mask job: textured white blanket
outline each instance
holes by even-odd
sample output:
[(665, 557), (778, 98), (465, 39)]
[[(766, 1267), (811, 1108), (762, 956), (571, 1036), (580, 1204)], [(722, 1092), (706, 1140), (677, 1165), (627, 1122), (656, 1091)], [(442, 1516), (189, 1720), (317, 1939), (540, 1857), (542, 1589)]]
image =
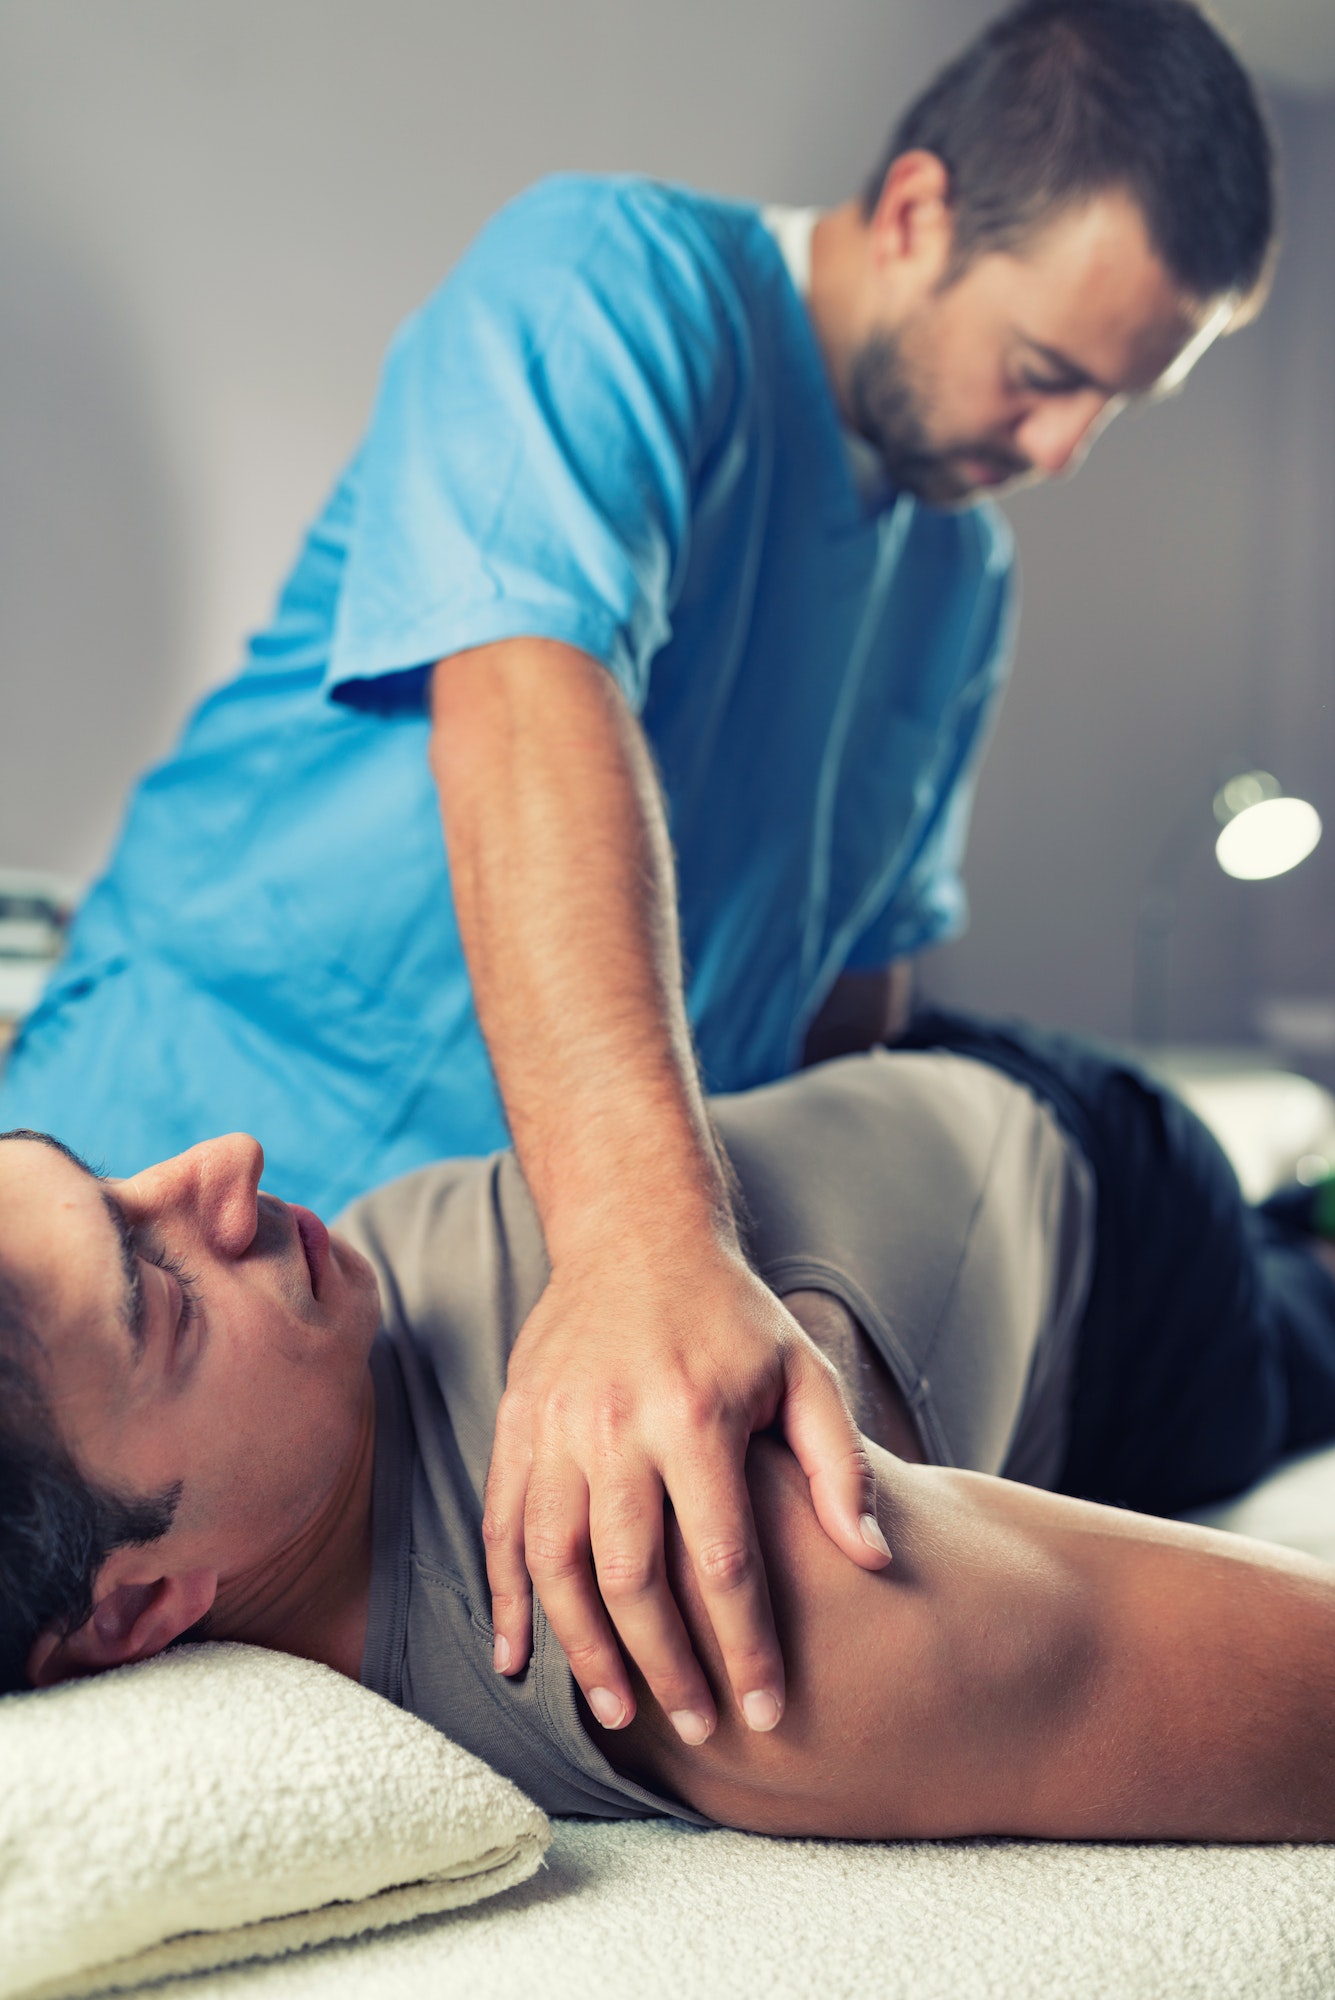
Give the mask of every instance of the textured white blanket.
[[(233, 1966), (170, 1989), (172, 2000), (533, 2000), (753, 2000), (1116, 2000), (1331, 2000), (1335, 1992), (1335, 1849), (1053, 1844), (1003, 1841), (848, 1845), (681, 1831), (666, 1825), (586, 1825), (560, 1822), (542, 1874), (493, 1902), (270, 1962)], [(1221, 1524), (1303, 1544), (1335, 1560), (1335, 1449), (1294, 1466), (1224, 1516)]]
[(1330, 2000), (1335, 1992), (1335, 1849), (1067, 1845), (974, 1841), (890, 1846), (773, 1840), (726, 1832), (694, 1833), (659, 1823), (615, 1826), (558, 1822), (548, 1864), (537, 1878), (494, 1902), (315, 1953), (224, 1971), (143, 2000)]
[(472, 1902), (522, 1880), (537, 1869), (550, 1835), (547, 1819), (515, 1787), (413, 1717), (328, 1669), (248, 1646), (194, 1646), (93, 1681), (0, 1700), (0, 2000), (58, 2000), (343, 1938)]
[[(56, 2000), (193, 1971), (188, 2000), (524, 2000), (724, 2000), (762, 1993), (783, 2000), (1293, 2000), (1330, 2000), (1335, 1993), (1335, 1849), (1090, 1846), (997, 1842), (851, 1846), (677, 1831), (667, 1826), (559, 1826), (548, 1869), (492, 1908), (460, 1909), (535, 1873), (549, 1834), (543, 1817), (512, 1787), (420, 1724), (324, 1669), (245, 1648), (199, 1648), (77, 1688), (0, 1701), (0, 2000)], [(1208, 1518), (1335, 1560), (1335, 1448), (1285, 1469), (1250, 1497)], [(1267, 1155), (1250, 1175), (1259, 1188), (1274, 1174)], [(1244, 1174), (1238, 1133), (1220, 1132)], [(1270, 1141), (1275, 1123), (1268, 1110), (1253, 1136)], [(434, 1922), (400, 1920), (458, 1910)]]

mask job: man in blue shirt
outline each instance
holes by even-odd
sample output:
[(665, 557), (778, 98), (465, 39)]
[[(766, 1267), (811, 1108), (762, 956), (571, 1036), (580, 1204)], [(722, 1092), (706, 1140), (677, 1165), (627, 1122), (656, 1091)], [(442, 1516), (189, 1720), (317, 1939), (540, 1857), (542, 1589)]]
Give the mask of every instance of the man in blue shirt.
[(487, 1522), (499, 1670), (527, 1661), (531, 1576), (600, 1722), (628, 1722), (635, 1702), (615, 1633), (689, 1741), (710, 1732), (717, 1710), (663, 1577), (663, 1495), (676, 1507), (742, 1713), (762, 1731), (780, 1719), (784, 1685), (743, 1478), (745, 1440), (776, 1421), (807, 1471), (822, 1524), (854, 1561), (883, 1565), (864, 1454), (820, 1355), (749, 1269), (701, 1089), (763, 1085), (814, 1052), (876, 1039), (892, 1026), (902, 963), (961, 924), (960, 861), (973, 773), (1005, 675), (1012, 556), (984, 490), (1067, 469), (1119, 404), (1172, 380), (1260, 295), (1271, 230), (1269, 146), (1248, 80), (1189, 0), (1029, 0), (968, 49), (903, 119), (865, 198), (806, 222), (635, 180), (556, 179), (504, 210), (391, 347), (367, 437), (313, 530), (242, 675), (203, 704), (174, 755), (136, 793), (113, 863), (79, 915), (67, 961), (19, 1040), (0, 1099), (0, 1122), (42, 1125), (123, 1175), (233, 1124), (262, 1134), (273, 1192), (330, 1210), (376, 1182), (438, 1156), (515, 1145), (543, 1222), (552, 1278), (516, 1347), (497, 1430)]

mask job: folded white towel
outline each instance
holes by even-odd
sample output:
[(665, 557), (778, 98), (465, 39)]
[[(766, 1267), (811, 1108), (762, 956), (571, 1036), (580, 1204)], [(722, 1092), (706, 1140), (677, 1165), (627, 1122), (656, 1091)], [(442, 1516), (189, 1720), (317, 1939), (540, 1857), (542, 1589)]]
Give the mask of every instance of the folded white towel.
[(476, 1901), (525, 1878), (537, 1868), (551, 1834), (545, 1816), (510, 1783), (423, 1723), (328, 1668), (253, 1647), (215, 1644), (187, 1648), (93, 1680), (0, 1700), (0, 2000), (62, 2000), (248, 1958), (271, 1956)]

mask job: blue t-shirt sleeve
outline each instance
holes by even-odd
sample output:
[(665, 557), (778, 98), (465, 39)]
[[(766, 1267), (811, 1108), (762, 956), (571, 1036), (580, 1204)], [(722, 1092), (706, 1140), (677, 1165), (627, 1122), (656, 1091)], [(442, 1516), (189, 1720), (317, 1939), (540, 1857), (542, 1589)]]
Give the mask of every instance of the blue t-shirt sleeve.
[(946, 731), (947, 742), (931, 810), (922, 829), (913, 862), (891, 898), (861, 931), (844, 961), (847, 971), (873, 970), (958, 936), (967, 925), (968, 905), (962, 871), (979, 769), (1007, 685), (1014, 620), (1015, 590), (1009, 536), (998, 536), (982, 580), (973, 622), (972, 645)]
[(727, 425), (738, 381), (736, 320), (721, 272), (685, 198), (649, 183), (570, 179), (544, 183), (500, 213), (429, 302), (402, 328), (386, 360), (370, 430), (359, 459), (357, 503), (325, 684), (335, 699), (377, 707), (420, 699), (425, 671), (454, 651), (516, 636), (539, 636), (576, 646), (608, 666), (636, 710), (644, 703), (651, 659), (669, 637), (673, 598), (687, 557), (693, 483)]

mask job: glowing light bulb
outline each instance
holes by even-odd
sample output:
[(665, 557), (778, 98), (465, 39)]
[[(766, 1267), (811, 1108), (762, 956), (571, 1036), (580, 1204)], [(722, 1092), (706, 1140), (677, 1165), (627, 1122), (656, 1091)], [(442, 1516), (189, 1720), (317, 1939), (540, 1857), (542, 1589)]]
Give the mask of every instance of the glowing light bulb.
[(1301, 799), (1282, 796), (1264, 798), (1244, 806), (1222, 829), (1216, 843), (1216, 857), (1225, 874), (1240, 880), (1260, 880), (1278, 876), (1298, 865), (1311, 853), (1321, 839), (1322, 823), (1315, 807)]

